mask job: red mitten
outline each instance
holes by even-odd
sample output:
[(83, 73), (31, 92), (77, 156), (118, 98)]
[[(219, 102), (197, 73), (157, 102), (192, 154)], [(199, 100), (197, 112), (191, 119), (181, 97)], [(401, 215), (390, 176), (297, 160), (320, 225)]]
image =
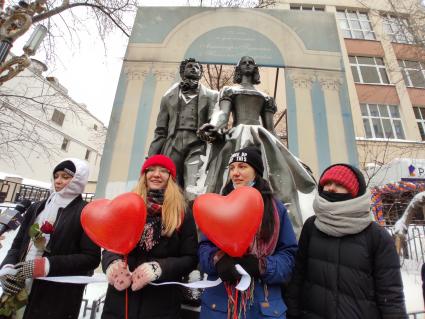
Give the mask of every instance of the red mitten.
[(133, 283), (131, 287), (133, 291), (139, 290), (145, 286), (149, 283), (156, 280), (161, 276), (162, 272), (160, 265), (156, 262), (148, 262), (142, 264), (136, 268), (132, 275), (132, 279)]
[(107, 269), (106, 272), (109, 284), (113, 285), (118, 291), (120, 291), (124, 290), (130, 286), (131, 284), (131, 273), (128, 268), (128, 264), (127, 266), (122, 260), (117, 260), (110, 264)]
[(32, 278), (43, 277), (47, 275), (48, 271), (46, 265), (46, 264), (48, 264), (47, 258), (43, 257), (41, 258), (37, 258), (33, 260), (29, 260), (24, 262), (21, 262), (15, 265), (15, 269), (17, 270), (16, 277), (20, 280), (24, 281), (25, 279)]

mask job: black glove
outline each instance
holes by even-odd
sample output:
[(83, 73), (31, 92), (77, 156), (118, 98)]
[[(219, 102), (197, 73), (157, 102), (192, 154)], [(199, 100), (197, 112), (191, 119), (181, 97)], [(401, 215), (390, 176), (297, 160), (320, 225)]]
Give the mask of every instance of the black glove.
[(260, 270), (259, 259), (253, 255), (249, 254), (250, 255), (246, 255), (243, 257), (235, 259), (235, 263), (241, 265), (251, 277), (255, 278), (259, 278), (260, 276)]
[(25, 289), (25, 281), (19, 280), (16, 276), (12, 275), (7, 275), (0, 277), (0, 284), (2, 288), (4, 293), (11, 295), (13, 295), (18, 294), (24, 287)]
[(234, 259), (226, 254), (216, 263), (216, 268), (219, 276), (223, 281), (227, 282), (234, 283), (239, 280), (241, 276), (237, 271), (235, 267), (235, 263)]

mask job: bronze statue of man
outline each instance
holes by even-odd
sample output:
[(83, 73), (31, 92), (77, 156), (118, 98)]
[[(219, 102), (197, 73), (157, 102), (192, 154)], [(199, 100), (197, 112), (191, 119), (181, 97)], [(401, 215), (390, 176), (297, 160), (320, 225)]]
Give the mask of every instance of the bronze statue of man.
[(199, 81), (202, 75), (203, 69), (201, 64), (192, 57), (181, 62), (180, 67), (180, 74), (182, 81), (171, 86), (161, 99), (161, 103), (156, 125), (155, 134), (148, 153), (149, 156), (156, 154), (162, 154), (172, 158), (177, 168), (177, 173), (178, 183), (185, 189), (189, 186), (194, 186), (196, 182), (198, 172), (202, 164), (200, 156), (205, 154), (206, 143), (197, 136), (197, 131), (203, 124), (208, 123), (218, 98), (218, 92), (209, 89), (202, 85)]

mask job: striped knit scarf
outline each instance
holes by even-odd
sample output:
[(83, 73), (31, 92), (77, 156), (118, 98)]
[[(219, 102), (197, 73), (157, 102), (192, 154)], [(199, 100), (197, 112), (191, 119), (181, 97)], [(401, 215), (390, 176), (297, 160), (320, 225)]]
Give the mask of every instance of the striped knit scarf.
[(164, 198), (164, 190), (149, 190), (147, 196), (147, 214), (146, 223), (144, 229), (139, 245), (144, 251), (148, 252), (158, 243), (161, 236), (163, 226), (162, 223), (162, 206)]

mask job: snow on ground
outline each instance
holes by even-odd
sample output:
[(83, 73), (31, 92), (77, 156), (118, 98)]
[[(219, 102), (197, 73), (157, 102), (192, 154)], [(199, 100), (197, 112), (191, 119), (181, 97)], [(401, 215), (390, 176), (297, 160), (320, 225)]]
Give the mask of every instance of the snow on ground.
[[(408, 313), (417, 312), (424, 312), (424, 306), (422, 294), (421, 284), (421, 280), (420, 275), (411, 274), (405, 273), (407, 272), (402, 272), (403, 283), (404, 285), (404, 290), (406, 301), (406, 308)], [(425, 314), (421, 314), (417, 316), (417, 319), (425, 319)]]

